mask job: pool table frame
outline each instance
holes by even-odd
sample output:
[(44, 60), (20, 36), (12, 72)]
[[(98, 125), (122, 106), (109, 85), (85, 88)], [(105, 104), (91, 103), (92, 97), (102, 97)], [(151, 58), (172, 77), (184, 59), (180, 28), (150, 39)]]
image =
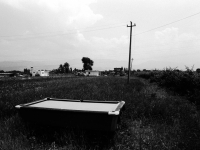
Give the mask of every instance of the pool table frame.
[[(66, 127), (93, 130), (115, 131), (120, 120), (121, 112), (123, 110), (125, 102), (123, 101), (104, 101), (82, 100), (60, 99), (52, 98), (46, 98), (41, 100), (35, 101), (30, 103), (22, 104), (15, 106), (18, 110), (19, 114), (24, 121), (27, 121), (31, 123), (42, 125)], [(118, 104), (118, 105), (114, 111), (99, 111), (79, 110), (71, 110), (65, 109), (49, 108), (31, 107), (31, 105), (49, 100), (58, 101), (74, 102), (99, 103), (109, 103)]]

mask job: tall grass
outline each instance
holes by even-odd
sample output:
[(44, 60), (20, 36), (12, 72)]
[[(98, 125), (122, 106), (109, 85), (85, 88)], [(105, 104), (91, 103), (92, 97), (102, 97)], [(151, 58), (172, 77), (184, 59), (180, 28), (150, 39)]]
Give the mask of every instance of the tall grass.
[(199, 74), (192, 70), (194, 69), (188, 69), (190, 68), (186, 67), (186, 71), (181, 71), (174, 69), (170, 68), (166, 68), (165, 70), (150, 72), (141, 72), (137, 74), (137, 76), (145, 79), (149, 79), (152, 83), (154, 82), (158, 84), (159, 86), (164, 87), (168, 89), (172, 92), (173, 92), (182, 96), (186, 96), (189, 101), (196, 104), (198, 106), (200, 106), (200, 74)]
[[(182, 98), (169, 95), (166, 91), (141, 79), (131, 78), (130, 84), (127, 83), (125, 78), (113, 77), (101, 77), (97, 78), (93, 77), (70, 78), (61, 77), (63, 78), (45, 78), (26, 80), (10, 80), (0, 81), (0, 149), (64, 149), (84, 149), (82, 150), (95, 149), (149, 149), (196, 149), (199, 147), (200, 135), (199, 117), (195, 106), (191, 105), (188, 101)], [(64, 98), (73, 99), (106, 100), (118, 101), (122, 100), (126, 102), (126, 109), (122, 115), (121, 122), (119, 128), (114, 135), (95, 131), (89, 131), (61, 128), (43, 127), (45, 126), (37, 127), (33, 126), (30, 124), (25, 124), (18, 115), (14, 107), (15, 105), (41, 99), (47, 97)]]

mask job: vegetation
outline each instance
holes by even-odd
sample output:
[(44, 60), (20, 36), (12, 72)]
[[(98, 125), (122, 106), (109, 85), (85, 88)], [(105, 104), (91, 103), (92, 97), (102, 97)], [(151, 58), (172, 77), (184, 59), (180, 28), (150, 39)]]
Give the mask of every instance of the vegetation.
[(94, 63), (92, 59), (91, 61), (91, 59), (87, 57), (83, 57), (82, 60), (83, 64), (83, 68), (84, 72), (86, 70), (92, 70), (92, 67)]
[(68, 67), (70, 66), (69, 63), (65, 62), (62, 66), (62, 64), (59, 65), (59, 68), (54, 70), (55, 73), (70, 73), (68, 72), (72, 71), (72, 69)]
[[(186, 99), (168, 94), (165, 90), (161, 89), (154, 84), (151, 84), (145, 80), (132, 77), (129, 85), (125, 77), (120, 77), (61, 77), (47, 77), (45, 78), (35, 78), (24, 80), (0, 80), (0, 149), (22, 150), (29, 149), (67, 149), (72, 150), (81, 149), (85, 150), (94, 149), (116, 150), (149, 149), (198, 149), (200, 146), (200, 125), (199, 116), (195, 106), (190, 103)], [(35, 127), (23, 122), (18, 115), (14, 107), (15, 105), (45, 98), (46, 97), (50, 97), (76, 99), (104, 100), (106, 101), (110, 100), (117, 101), (122, 100), (126, 102), (126, 109), (122, 115), (121, 125), (114, 135), (111, 135), (107, 133), (101, 133), (94, 131), (86, 131), (62, 128), (40, 127)]]
[(186, 66), (186, 71), (181, 71), (176, 69), (166, 68), (166, 69), (161, 71), (143, 72), (137, 74), (137, 76), (147, 79), (149, 79), (151, 83), (154, 82), (158, 84), (159, 86), (167, 88), (169, 90), (175, 94), (181, 95), (182, 96), (186, 96), (189, 101), (196, 104), (198, 107), (200, 104), (200, 74), (187, 67)]

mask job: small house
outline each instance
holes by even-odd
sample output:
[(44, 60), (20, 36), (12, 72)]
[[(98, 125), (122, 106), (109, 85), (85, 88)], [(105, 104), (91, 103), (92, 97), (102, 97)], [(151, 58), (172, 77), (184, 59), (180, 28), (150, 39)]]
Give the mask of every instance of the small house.
[(47, 70), (36, 70), (38, 71), (33, 70), (33, 68), (32, 66), (30, 72), (32, 76), (49, 76), (49, 71)]
[(14, 73), (0, 73), (0, 77), (14, 77)]
[(86, 70), (85, 73), (86, 76), (100, 76), (101, 74), (101, 72), (96, 70)]

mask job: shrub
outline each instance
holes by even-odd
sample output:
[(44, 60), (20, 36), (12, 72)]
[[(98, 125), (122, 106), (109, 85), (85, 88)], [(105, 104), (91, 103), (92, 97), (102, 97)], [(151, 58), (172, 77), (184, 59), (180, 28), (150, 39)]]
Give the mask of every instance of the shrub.
[(186, 71), (180, 71), (175, 68), (176, 69), (168, 68), (164, 69), (166, 70), (159, 71), (155, 71), (148, 74), (142, 73), (143, 74), (138, 74), (137, 76), (145, 79), (149, 79), (151, 83), (154, 82), (158, 84), (159, 86), (164, 87), (178, 94), (183, 96), (187, 96), (190, 101), (198, 105), (200, 105), (199, 92), (198, 92), (200, 89), (200, 75), (187, 67), (186, 66)]

